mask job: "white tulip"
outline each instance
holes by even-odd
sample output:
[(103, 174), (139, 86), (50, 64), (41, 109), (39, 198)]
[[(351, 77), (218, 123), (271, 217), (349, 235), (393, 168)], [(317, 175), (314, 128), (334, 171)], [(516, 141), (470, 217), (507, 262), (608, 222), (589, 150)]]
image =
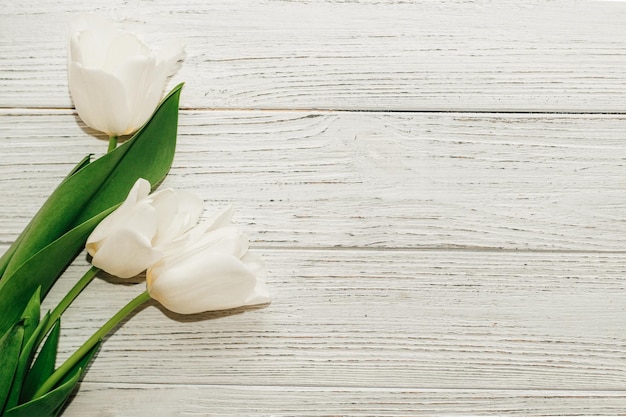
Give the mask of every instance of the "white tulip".
[(266, 303), (270, 302), (270, 295), (265, 283), (265, 264), (260, 257), (248, 251), (248, 237), (229, 221), (233, 211), (229, 209), (215, 215), (206, 222), (195, 227), (168, 249), (165, 256), (147, 270), (146, 279), (147, 289), (150, 295), (171, 311), (182, 314), (190, 314)]
[(123, 203), (97, 226), (87, 240), (86, 249), (92, 257), (92, 264), (110, 274), (123, 278), (129, 278), (142, 272), (163, 257), (184, 233), (197, 224), (203, 209), (203, 202), (191, 193), (166, 189), (150, 194), (150, 183), (140, 178), (134, 185)]
[(184, 57), (183, 45), (179, 44), (171, 44), (158, 55), (153, 54), (143, 42), (132, 33), (117, 29), (111, 23), (96, 16), (84, 15), (73, 21), (69, 45), (69, 88), (77, 111), (80, 117), (88, 126), (112, 136), (118, 136), (133, 133), (149, 119), (162, 97), (167, 80), (177, 69), (178, 61)]

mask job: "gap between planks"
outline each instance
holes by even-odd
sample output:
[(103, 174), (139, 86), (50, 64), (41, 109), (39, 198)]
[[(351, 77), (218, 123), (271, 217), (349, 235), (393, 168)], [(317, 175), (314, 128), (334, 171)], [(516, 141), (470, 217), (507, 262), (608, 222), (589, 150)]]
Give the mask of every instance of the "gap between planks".
[[(592, 115), (607, 116), (622, 116), (626, 115), (626, 111), (606, 111), (600, 110), (596, 111), (592, 110), (579, 111), (565, 110), (560, 111), (556, 110), (519, 110), (475, 109), (452, 109), (434, 108), (412, 109), (352, 109), (330, 108), (281, 108), (259, 107), (250, 108), (246, 107), (180, 107), (179, 111), (218, 112), (256, 112), (260, 111), (267, 112), (306, 113), (370, 113), (374, 114), (387, 113), (394, 114), (398, 113), (417, 114), (457, 114), (496, 115), (536, 115), (559, 116), (565, 115), (580, 116), (588, 116)], [(24, 107), (0, 106), (0, 111), (35, 112), (63, 112), (70, 111), (76, 113), (75, 108), (65, 107), (38, 107), (32, 106)]]
[(92, 379), (81, 382), (82, 384), (108, 386), (118, 389), (121, 385), (132, 390), (132, 386), (142, 387), (147, 386), (161, 387), (218, 388), (230, 388), (251, 389), (260, 388), (280, 390), (285, 389), (297, 389), (301, 390), (318, 389), (328, 391), (342, 390), (364, 392), (386, 392), (390, 391), (433, 392), (451, 393), (460, 392), (509, 392), (513, 393), (522, 392), (528, 395), (557, 396), (561, 393), (580, 393), (580, 395), (591, 393), (607, 395), (622, 395), (626, 393), (626, 389), (605, 389), (592, 387), (583, 389), (579, 388), (542, 389), (536, 388), (510, 388), (504, 387), (500, 388), (480, 387), (470, 389), (463, 387), (444, 387), (440, 388), (429, 386), (378, 386), (374, 387), (343, 385), (311, 384), (284, 384), (280, 385), (268, 383), (263, 384), (211, 383), (189, 383), (172, 381), (167, 383), (146, 381), (138, 382), (112, 382), (103, 380)]
[[(586, 250), (564, 249), (536, 249), (514, 248), (485, 247), (477, 246), (434, 246), (412, 247), (390, 247), (346, 246), (329, 246), (325, 247), (315, 246), (302, 246), (294, 247), (263, 245), (256, 244), (254, 248), (265, 250), (298, 251), (342, 251), (346, 252), (355, 251), (368, 251), (375, 252), (382, 251), (405, 252), (415, 253), (416, 252), (447, 252), (470, 253), (522, 253), (553, 254), (599, 254), (622, 255), (626, 254), (626, 250)], [(8, 245), (11, 242), (1, 242)]]

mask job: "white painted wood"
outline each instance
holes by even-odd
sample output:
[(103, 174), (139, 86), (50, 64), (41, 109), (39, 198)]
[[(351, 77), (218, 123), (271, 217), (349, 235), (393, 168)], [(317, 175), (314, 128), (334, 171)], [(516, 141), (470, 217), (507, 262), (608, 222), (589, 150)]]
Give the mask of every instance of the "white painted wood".
[[(102, 353), (92, 366), (86, 380), (97, 382), (138, 382), (166, 383), (173, 381), (201, 384), (307, 386), (396, 387), (480, 388), (585, 389), (603, 390), (622, 389), (626, 367), (624, 359), (625, 302), (622, 296), (624, 255), (588, 254), (444, 251), (304, 251), (264, 250), (275, 301), (269, 307), (232, 314), (208, 313), (194, 317), (174, 315), (150, 306), (137, 314), (108, 340)], [(63, 356), (142, 288), (143, 284), (124, 286), (119, 282), (97, 281), (64, 318), (65, 336), (61, 349)], [(51, 296), (51, 303), (70, 286), (73, 280), (66, 277)], [(71, 269), (67, 277), (76, 276), (88, 266), (82, 261)]]
[(185, 416), (302, 416), (320, 415), (347, 416), (467, 415), (471, 413), (477, 415), (523, 416), (534, 415), (589, 415), (593, 413), (608, 416), (622, 413), (625, 400), (623, 392), (554, 391), (460, 390), (395, 389), (365, 389), (341, 387), (210, 386), (183, 386), (156, 384), (135, 385), (131, 384), (109, 384), (82, 382), (80, 393), (69, 406), (66, 415), (80, 415), (86, 417), (145, 415), (146, 404), (151, 404), (154, 408), (150, 415), (156, 417)]
[[(626, 191), (624, 176), (626, 118), (622, 116), (344, 113), (326, 112), (224, 112), (186, 111), (181, 114), (178, 153), (164, 186), (188, 189), (200, 194), (211, 208), (234, 202), (239, 220), (246, 224), (255, 243), (275, 247), (374, 247), (429, 248), (462, 247), (483, 248), (622, 251), (626, 246), (626, 224), (622, 221), (626, 206)], [(0, 240), (12, 241), (51, 190), (87, 152), (103, 153), (107, 144), (82, 131), (69, 111), (43, 111), (33, 114), (30, 110), (5, 112), (0, 130), (0, 177), (0, 194), (12, 197), (0, 200)]]
[(29, 0), (5, 3), (0, 11), (0, 77), (3, 81), (0, 106), (70, 107), (65, 70), (67, 22), (75, 13), (95, 11), (115, 17), (140, 33), (153, 45), (160, 45), (167, 38), (176, 37), (187, 41), (188, 57), (176, 80), (185, 80), (189, 88), (182, 105), (195, 108), (243, 108), (420, 110), (561, 111), (626, 111), (626, 3), (587, 1), (525, 2), (513, 1), (406, 1), (326, 1), (304, 2), (282, 1), (244, 1), (164, 0), (131, 2), (116, 0), (95, 3), (70, 0), (47, 2)]

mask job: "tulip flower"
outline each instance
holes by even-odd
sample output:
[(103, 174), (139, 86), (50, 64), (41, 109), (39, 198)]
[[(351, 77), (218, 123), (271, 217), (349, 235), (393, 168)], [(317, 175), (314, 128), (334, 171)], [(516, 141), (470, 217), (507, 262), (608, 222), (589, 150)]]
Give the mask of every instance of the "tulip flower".
[(120, 207), (103, 220), (94, 230), (87, 240), (86, 249), (91, 256), (93, 265), (113, 275), (123, 278), (129, 278), (142, 272), (159, 260), (176, 240), (191, 228), (196, 225), (203, 209), (203, 202), (197, 197), (190, 193), (165, 189), (149, 195), (150, 185), (147, 180), (139, 178)]
[(112, 23), (95, 16), (84, 15), (73, 22), (69, 44), (69, 87), (78, 115), (87, 125), (112, 137), (133, 133), (147, 121), (156, 108), (163, 94), (167, 79), (176, 71), (178, 63), (184, 56), (182, 44), (171, 44), (157, 56), (134, 34), (115, 28)]
[[(51, 390), (89, 352), (112, 330), (131, 313), (151, 299), (155, 299), (168, 309), (178, 314), (189, 314), (269, 303), (270, 297), (265, 281), (265, 264), (261, 258), (248, 250), (249, 238), (231, 223), (232, 211), (231, 207), (215, 214), (206, 221), (191, 228), (182, 234), (177, 233), (191, 222), (197, 223), (196, 215), (180, 216), (179, 211), (172, 209), (170, 198), (165, 202), (159, 202), (160, 198), (157, 192), (148, 197), (149, 185), (140, 180), (135, 185), (120, 208), (101, 223), (107, 222), (103, 230), (109, 232), (111, 241), (120, 247), (117, 254), (121, 261), (115, 260), (112, 264), (133, 263), (136, 256), (144, 260), (152, 259), (142, 253), (144, 249), (134, 249), (135, 242), (142, 240), (135, 235), (131, 244), (124, 243), (120, 231), (133, 229), (132, 225), (137, 221), (137, 230), (155, 230), (145, 225), (152, 220), (142, 221), (144, 215), (150, 217), (150, 210), (146, 208), (149, 200), (153, 206), (170, 206), (169, 210), (155, 217), (163, 219), (172, 214), (175, 220), (169, 221), (161, 234), (158, 230), (154, 235), (163, 238), (160, 244), (163, 256), (146, 271), (146, 290), (133, 299), (99, 329), (75, 352), (44, 381), (32, 397), (37, 398)], [(78, 294), (92, 278), (88, 275), (70, 292)], [(106, 237), (100, 250), (108, 243)], [(59, 316), (53, 310), (52, 317)], [(106, 232), (96, 236), (107, 236)], [(68, 304), (62, 300), (61, 305)], [(131, 250), (126, 252), (128, 246)]]
[(233, 211), (228, 209), (215, 215), (206, 222), (191, 229), (179, 241), (177, 246), (172, 246), (163, 258), (147, 270), (146, 278), (147, 290), (150, 296), (171, 311), (182, 314), (190, 314), (267, 303), (271, 300), (265, 282), (265, 265), (261, 258), (248, 250), (249, 238), (229, 221)]

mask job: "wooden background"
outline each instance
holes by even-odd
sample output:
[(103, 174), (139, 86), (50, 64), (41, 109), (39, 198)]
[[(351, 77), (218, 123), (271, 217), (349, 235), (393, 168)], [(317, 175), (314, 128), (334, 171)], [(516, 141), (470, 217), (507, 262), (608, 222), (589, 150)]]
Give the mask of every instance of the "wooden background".
[[(68, 417), (143, 416), (248, 416), (626, 415), (626, 3), (598, 1), (255, 1), (154, 1), (2, 0), (0, 22), (0, 250), (9, 246), (55, 185), (84, 154), (105, 152), (106, 142), (76, 117), (67, 88), (66, 53), (68, 22), (77, 13), (90, 10), (115, 19), (157, 48), (170, 38), (182, 39), (187, 45), (187, 60), (169, 86), (185, 80), (180, 117), (179, 149), (165, 186), (196, 191), (207, 201), (208, 211), (231, 202), (237, 207), (236, 218), (268, 263), (273, 302), (269, 307), (187, 317), (174, 315), (151, 303), (110, 335), (64, 415)], [(103, 274), (65, 315), (60, 356), (64, 359), (102, 323), (144, 287), (140, 280), (125, 285)], [(82, 254), (58, 283), (46, 304), (51, 307), (89, 266)]]

